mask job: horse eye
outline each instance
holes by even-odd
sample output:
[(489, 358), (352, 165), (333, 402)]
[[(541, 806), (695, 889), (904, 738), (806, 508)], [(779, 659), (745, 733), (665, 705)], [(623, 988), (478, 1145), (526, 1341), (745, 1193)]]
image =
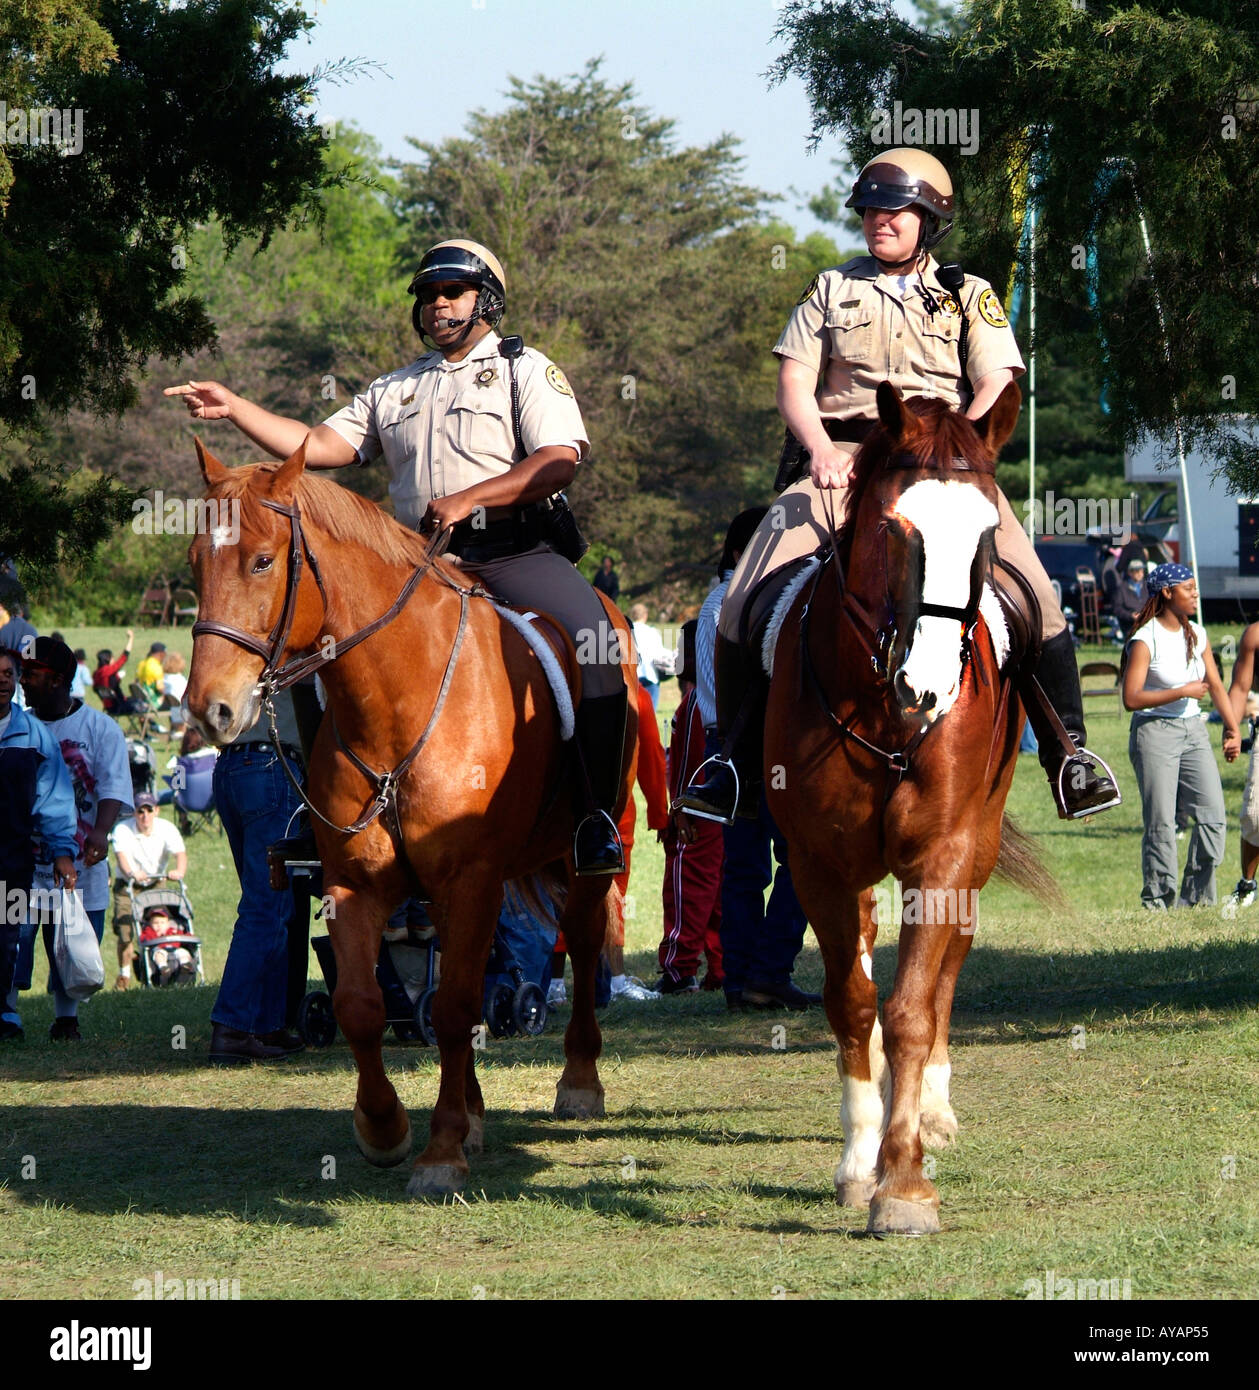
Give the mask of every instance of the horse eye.
[(255, 561), (252, 567), (252, 573), (263, 573), (270, 569), (273, 563), (273, 557), (269, 556), (259, 556)]

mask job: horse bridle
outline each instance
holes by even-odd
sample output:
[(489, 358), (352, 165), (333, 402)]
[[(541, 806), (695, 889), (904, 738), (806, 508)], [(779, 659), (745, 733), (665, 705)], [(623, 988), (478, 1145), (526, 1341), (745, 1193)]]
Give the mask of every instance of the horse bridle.
[[(838, 548), (833, 510), (824, 491), (821, 498), (828, 525), (830, 552), (815, 572), (800, 618), (803, 669), (825, 714), (842, 738), (854, 742), (884, 763), (892, 775), (885, 784), (885, 804), (909, 768), (912, 755), (933, 727), (930, 723), (917, 730), (903, 749), (886, 750), (864, 738), (851, 724), (840, 720), (831, 706), (812, 660), (809, 638), (809, 620), (812, 601), (827, 563), (832, 566), (840, 599), (840, 610), (865, 648), (875, 674), (881, 683), (889, 685), (891, 656), (896, 644), (896, 632), (875, 624), (866, 608), (847, 587)], [(963, 673), (975, 632), (982, 583), (975, 588), (965, 607), (920, 602), (916, 610), (918, 616), (938, 616), (958, 620), (963, 626)], [(980, 472), (992, 476), (994, 468), (980, 468), (957, 456), (947, 464), (929, 465), (903, 449), (882, 464), (882, 471), (911, 469), (929, 472)], [(894, 618), (899, 611), (890, 599), (885, 540), (883, 569), (886, 609)]]
[[(192, 636), (213, 635), (226, 639), (263, 658), (264, 666), (255, 685), (269, 720), (270, 736), (287, 778), (309, 811), (325, 824), (343, 834), (359, 833), (387, 809), (392, 811), (397, 833), (401, 834), (396, 805), (397, 788), (403, 776), (426, 745), (444, 705), (465, 634), (469, 598), (489, 595), (479, 584), (465, 590), (435, 565), (449, 540), (449, 530), (440, 531), (429, 544), (423, 560), (409, 576), (391, 607), (383, 614), (345, 639), (333, 639), (332, 655), (321, 649), (279, 667), (294, 620), (304, 554), (315, 578), (326, 612), (328, 600), (318, 561), (305, 536), (298, 505), (286, 506), (271, 499), (259, 499), (261, 505), (288, 518), (290, 527), (289, 563), (283, 609), (266, 640), (241, 628), (211, 619), (200, 619), (192, 626)], [(343, 740), (333, 717), (331, 730), (340, 749), (375, 788), (375, 796), (368, 810), (349, 826), (338, 826), (314, 806), (290, 768), (279, 738), (274, 696), (337, 659), (387, 625), (400, 613), (418, 585), (430, 571), (460, 595), (460, 619), (435, 706), (423, 731), (402, 760), (392, 770), (381, 773), (369, 767)]]

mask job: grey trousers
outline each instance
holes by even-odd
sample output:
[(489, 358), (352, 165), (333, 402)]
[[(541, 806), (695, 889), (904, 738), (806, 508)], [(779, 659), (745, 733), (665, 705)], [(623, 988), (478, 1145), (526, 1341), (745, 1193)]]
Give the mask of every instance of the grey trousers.
[(624, 689), (619, 634), (609, 621), (598, 593), (571, 563), (544, 543), (522, 554), (474, 566), (460, 561), (460, 568), (475, 576), (496, 596), (515, 606), (540, 610), (552, 615), (574, 640), (582, 676), (583, 695), (592, 698), (615, 694)]
[[(1142, 844), (1142, 903), (1147, 906), (1188, 906), (1217, 902), (1215, 868), (1224, 859), (1226, 815), (1221, 782), (1207, 725), (1200, 719), (1155, 718), (1133, 719), (1130, 730), (1129, 753), (1141, 795), (1144, 829)], [(1177, 820), (1193, 821), (1178, 902), (1176, 898), (1177, 864)]]

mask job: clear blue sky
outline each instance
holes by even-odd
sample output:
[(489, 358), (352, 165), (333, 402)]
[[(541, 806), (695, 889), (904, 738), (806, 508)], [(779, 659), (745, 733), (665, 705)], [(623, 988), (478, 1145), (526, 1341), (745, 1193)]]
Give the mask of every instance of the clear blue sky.
[(770, 0), (441, 0), (307, 0), (306, 9), (318, 23), (310, 38), (290, 48), (291, 66), (303, 70), (347, 56), (377, 61), (382, 67), (343, 86), (321, 86), (319, 116), (354, 123), (378, 138), (388, 157), (409, 158), (408, 136), (434, 142), (462, 133), (469, 111), (502, 109), (508, 77), (558, 77), (579, 71), (591, 57), (604, 55), (603, 77), (612, 84), (632, 80), (641, 103), (660, 116), (675, 119), (679, 143), (700, 146), (728, 132), (740, 140), (746, 182), (784, 200), (774, 210), (803, 234), (820, 227), (799, 204), (833, 178), (832, 160), (844, 152), (831, 140), (809, 155), (810, 113), (802, 84), (794, 79), (770, 91), (764, 74), (783, 45), (772, 40), (780, 9)]

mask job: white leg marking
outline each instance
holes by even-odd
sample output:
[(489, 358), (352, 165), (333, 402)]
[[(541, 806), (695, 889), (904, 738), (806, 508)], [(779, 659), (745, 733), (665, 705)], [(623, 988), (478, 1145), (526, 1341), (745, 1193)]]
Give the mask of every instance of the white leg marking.
[(949, 1086), (951, 1075), (951, 1066), (948, 1062), (941, 1064), (928, 1064), (924, 1067), (921, 1097), (921, 1109), (925, 1112), (941, 1112), (950, 1110), (949, 1093)]
[(931, 1147), (945, 1147), (954, 1140), (958, 1132), (958, 1122), (949, 1100), (949, 1086), (952, 1067), (948, 1062), (941, 1064), (928, 1064), (924, 1068), (920, 1099), (920, 1136), (924, 1145)]
[(870, 1080), (857, 1080), (844, 1073), (841, 1058), (839, 1065), (842, 1083), (841, 1120), (844, 1142), (843, 1156), (835, 1174), (836, 1184), (873, 1178), (879, 1149), (889, 1113), (891, 1096), (890, 1075), (883, 1049), (881, 1025), (876, 1018), (869, 1043)]

